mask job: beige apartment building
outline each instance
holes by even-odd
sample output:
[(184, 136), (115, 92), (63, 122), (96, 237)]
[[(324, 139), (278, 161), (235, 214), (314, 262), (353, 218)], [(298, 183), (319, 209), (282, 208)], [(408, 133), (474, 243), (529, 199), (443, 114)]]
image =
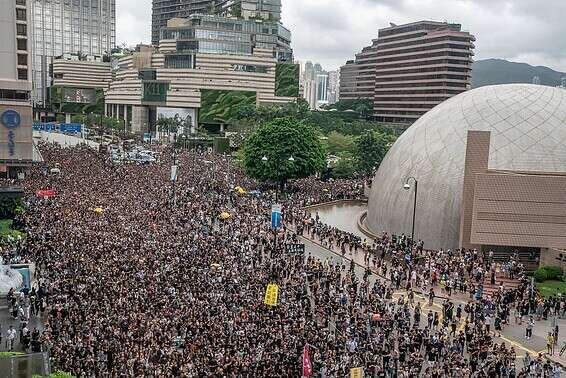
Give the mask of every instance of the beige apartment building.
[(341, 70), (347, 79), (344, 85), (340, 84), (340, 98), (345, 99), (370, 98), (374, 103), (374, 118), (380, 122), (403, 124), (411, 124), (430, 109), (447, 99), (465, 91), (470, 87), (475, 37), (469, 33), (462, 31), (461, 25), (442, 22), (425, 21), (401, 25), (395, 25), (379, 30), (378, 38), (372, 41), (372, 45), (364, 48), (361, 53), (357, 54), (354, 63), (348, 62)]
[(75, 88), (106, 89), (112, 80), (112, 68), (110, 62), (104, 62), (102, 56), (87, 56), (81, 57), (71, 54), (66, 54), (61, 57), (55, 59), (52, 66), (53, 78), (52, 87)]
[(30, 71), (30, 56), (29, 52), (30, 40), (28, 33), (29, 7), (28, 0), (1, 0), (0, 5), (0, 59), (0, 177), (12, 177), (21, 172), (33, 161), (32, 120), (32, 107), (30, 99), (31, 92)]

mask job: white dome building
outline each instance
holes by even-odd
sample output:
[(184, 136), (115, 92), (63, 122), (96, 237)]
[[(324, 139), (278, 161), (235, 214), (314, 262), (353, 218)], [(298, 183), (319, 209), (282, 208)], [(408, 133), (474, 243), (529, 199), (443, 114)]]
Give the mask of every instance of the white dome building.
[(418, 181), (418, 194), (415, 231), (415, 239), (423, 239), (426, 248), (458, 248), (467, 134), (468, 130), (491, 131), (489, 168), (522, 171), (566, 172), (566, 90), (538, 85), (513, 84), (483, 87), (460, 94), (435, 107), (423, 116), (402, 135), (387, 154), (374, 178), (369, 201), (367, 225), (374, 233), (384, 232), (410, 235), (413, 215), (413, 190), (407, 191), (402, 189), (408, 177), (415, 177)]

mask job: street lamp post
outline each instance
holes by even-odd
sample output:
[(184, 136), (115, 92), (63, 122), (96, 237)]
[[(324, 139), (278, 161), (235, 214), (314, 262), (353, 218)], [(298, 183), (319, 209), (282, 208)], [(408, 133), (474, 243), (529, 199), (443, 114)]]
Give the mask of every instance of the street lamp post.
[(410, 176), (412, 177), (407, 178), (403, 188), (406, 190), (410, 190), (411, 188), (410, 181), (413, 180), (414, 182), (414, 200), (413, 213), (412, 224), (411, 241), (414, 245), (414, 243), (415, 221), (416, 217), (417, 195), (418, 197), (418, 180), (414, 177)]
[[(275, 204), (277, 204), (278, 200), (279, 182), (280, 174), (279, 174), (283, 159), (280, 159), (278, 166), (278, 174), (277, 176), (278, 180), (276, 184), (275, 200)], [(276, 252), (277, 248), (277, 229), (274, 229), (274, 246), (273, 251)], [(270, 160), (265, 156), (264, 155), (261, 159), (263, 163), (266, 163)], [(290, 156), (287, 160), (292, 163), (295, 161), (294, 157)]]

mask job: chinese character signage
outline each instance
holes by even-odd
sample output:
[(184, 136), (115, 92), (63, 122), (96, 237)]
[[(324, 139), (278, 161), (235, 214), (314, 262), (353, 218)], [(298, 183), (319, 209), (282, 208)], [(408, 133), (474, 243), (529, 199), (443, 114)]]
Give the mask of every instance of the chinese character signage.
[(8, 129), (8, 148), (9, 156), (12, 157), (15, 155), (15, 130), (20, 126), (21, 122), (21, 118), (20, 114), (16, 111), (10, 109), (3, 112), (0, 116), (0, 122), (4, 127)]
[(167, 99), (167, 93), (169, 89), (169, 82), (149, 81), (143, 81), (143, 88), (142, 101), (148, 102), (152, 102), (165, 103)]

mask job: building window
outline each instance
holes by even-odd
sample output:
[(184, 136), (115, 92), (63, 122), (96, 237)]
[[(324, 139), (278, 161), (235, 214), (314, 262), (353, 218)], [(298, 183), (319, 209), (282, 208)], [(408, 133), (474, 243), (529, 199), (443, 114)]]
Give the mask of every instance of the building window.
[(18, 65), (26, 65), (27, 67), (28, 59), (27, 55), (23, 54), (17, 54), (17, 61)]
[(238, 64), (233, 64), (231, 68), (235, 71), (251, 72), (258, 73), (267, 73), (268, 69), (268, 67), (264, 66), (246, 65)]
[(143, 70), (139, 71), (138, 76), (139, 79), (142, 80), (156, 80), (157, 77), (156, 72), (155, 70), (149, 69), (145, 69), (147, 70)]
[(199, 49), (199, 45), (198, 41), (177, 41), (177, 45), (176, 47), (177, 51), (196, 51)]
[(28, 80), (28, 70), (26, 69), (18, 69), (18, 80)]
[(27, 51), (27, 40), (23, 39), (18, 39), (17, 42), (17, 48), (18, 50)]
[(194, 68), (195, 55), (186, 54), (188, 55), (165, 55), (165, 68), (186, 69), (190, 69)]
[(16, 24), (17, 34), (19, 36), (27, 36), (27, 25), (25, 24)]
[(16, 0), (16, 5), (26, 6), (26, 0)]
[(21, 9), (17, 8), (16, 11), (16, 20), (21, 21), (27, 21), (26, 9)]

